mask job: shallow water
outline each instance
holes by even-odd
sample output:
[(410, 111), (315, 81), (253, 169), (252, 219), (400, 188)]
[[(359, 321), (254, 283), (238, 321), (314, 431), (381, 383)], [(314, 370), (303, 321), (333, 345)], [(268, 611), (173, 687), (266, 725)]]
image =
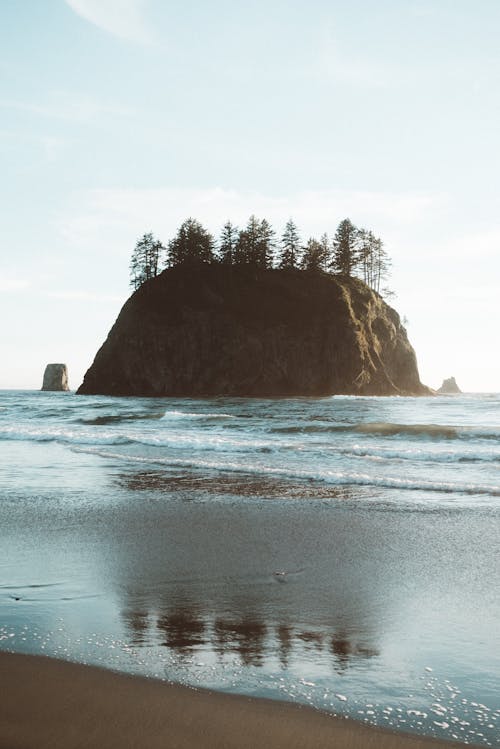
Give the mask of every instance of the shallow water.
[(377, 724), (492, 746), (500, 746), (500, 603), (499, 597), (500, 397), (495, 395), (424, 398), (224, 399), (192, 400), (78, 397), (71, 393), (0, 392), (0, 648), (50, 654), (201, 686), (304, 702)]

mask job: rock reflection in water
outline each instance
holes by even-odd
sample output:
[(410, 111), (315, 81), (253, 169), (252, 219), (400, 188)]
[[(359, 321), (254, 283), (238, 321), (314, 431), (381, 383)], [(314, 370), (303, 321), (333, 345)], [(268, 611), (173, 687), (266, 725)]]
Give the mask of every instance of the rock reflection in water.
[(131, 644), (166, 647), (181, 658), (191, 655), (195, 652), (212, 652), (220, 660), (228, 656), (237, 655), (242, 666), (262, 666), (267, 658), (277, 656), (283, 669), (287, 669), (294, 657), (301, 657), (304, 650), (315, 651), (322, 661), (325, 655), (330, 656), (331, 666), (338, 672), (345, 670), (353, 660), (370, 658), (378, 655), (379, 651), (375, 646), (360, 642), (343, 631), (333, 632), (327, 628), (323, 631), (312, 631), (288, 624), (270, 624), (263, 621), (255, 611), (249, 616), (222, 616), (203, 613), (194, 605), (176, 605), (170, 610), (161, 602), (158, 613), (126, 609), (122, 610), (122, 616)]
[(249, 497), (286, 498), (348, 499), (352, 497), (352, 488), (347, 486), (329, 486), (310, 480), (294, 481), (278, 478), (264, 478), (250, 474), (240, 473), (225, 475), (219, 473), (170, 473), (157, 470), (145, 470), (122, 474), (118, 478), (119, 484), (129, 490), (136, 491), (148, 490), (180, 493), (184, 492), (215, 495), (229, 495)]
[(270, 650), (267, 641), (267, 627), (253, 616), (251, 619), (230, 620), (216, 619), (213, 628), (213, 638), (211, 644), (217, 654), (222, 656), (229, 652), (237, 652), (242, 663), (247, 666), (251, 665), (256, 666), (261, 665), (265, 652)]
[(177, 607), (172, 611), (158, 616), (156, 625), (162, 639), (160, 644), (169, 648), (182, 655), (194, 647), (206, 644), (206, 624), (202, 617), (194, 609)]

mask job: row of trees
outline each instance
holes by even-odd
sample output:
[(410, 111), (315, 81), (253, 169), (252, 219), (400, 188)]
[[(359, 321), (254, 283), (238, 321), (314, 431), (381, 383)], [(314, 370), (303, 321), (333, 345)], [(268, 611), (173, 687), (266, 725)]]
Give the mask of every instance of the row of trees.
[(244, 229), (239, 229), (229, 221), (224, 225), (218, 242), (196, 219), (190, 218), (183, 222), (174, 238), (165, 246), (151, 233), (146, 233), (138, 241), (134, 249), (130, 266), (132, 286), (137, 289), (147, 280), (157, 275), (165, 267), (173, 267), (187, 262), (220, 263), (227, 265), (248, 265), (265, 269), (276, 267), (284, 269), (299, 269), (309, 271), (328, 271), (349, 276), (357, 276), (379, 293), (391, 293), (381, 287), (389, 274), (391, 262), (383, 246), (382, 240), (366, 229), (359, 229), (347, 218), (341, 221), (332, 240), (325, 233), (318, 239), (310, 237), (304, 245), (294, 220), (289, 219), (279, 242), (271, 225), (266, 219), (260, 220), (252, 215)]

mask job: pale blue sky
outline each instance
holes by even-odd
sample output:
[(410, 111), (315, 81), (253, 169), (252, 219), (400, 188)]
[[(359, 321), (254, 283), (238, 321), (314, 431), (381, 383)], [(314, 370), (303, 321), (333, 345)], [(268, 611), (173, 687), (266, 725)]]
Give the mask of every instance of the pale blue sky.
[(44, 366), (49, 361), (67, 361), (72, 387), (77, 387), (128, 295), (128, 261), (138, 235), (151, 229), (166, 243), (184, 217), (195, 215), (216, 233), (227, 217), (242, 225), (252, 212), (269, 218), (279, 232), (291, 214), (304, 235), (332, 232), (344, 216), (382, 236), (394, 261), (395, 308), (409, 319), (408, 332), (417, 352), (422, 380), (434, 387), (452, 373), (465, 390), (500, 390), (500, 366), (497, 306), (500, 298), (499, 128), (500, 124), (500, 4), (495, 0), (262, 1), (140, 0), (0, 0), (0, 313), (3, 323), (0, 341), (0, 387), (40, 387)]

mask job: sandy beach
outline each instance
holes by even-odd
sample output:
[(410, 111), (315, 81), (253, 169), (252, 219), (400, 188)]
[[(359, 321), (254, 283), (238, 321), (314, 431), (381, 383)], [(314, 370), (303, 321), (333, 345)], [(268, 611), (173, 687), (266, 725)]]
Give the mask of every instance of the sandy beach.
[(313, 709), (280, 702), (249, 698), (193, 689), (143, 678), (124, 675), (96, 668), (35, 656), (0, 653), (2, 696), (0, 704), (0, 748), (5, 749), (75, 749), (94, 747), (105, 749), (140, 747), (171, 749), (248, 749), (256, 747), (277, 748), (328, 749), (425, 749), (463, 746), (455, 743), (393, 733), (359, 724), (352, 720), (331, 716)]

